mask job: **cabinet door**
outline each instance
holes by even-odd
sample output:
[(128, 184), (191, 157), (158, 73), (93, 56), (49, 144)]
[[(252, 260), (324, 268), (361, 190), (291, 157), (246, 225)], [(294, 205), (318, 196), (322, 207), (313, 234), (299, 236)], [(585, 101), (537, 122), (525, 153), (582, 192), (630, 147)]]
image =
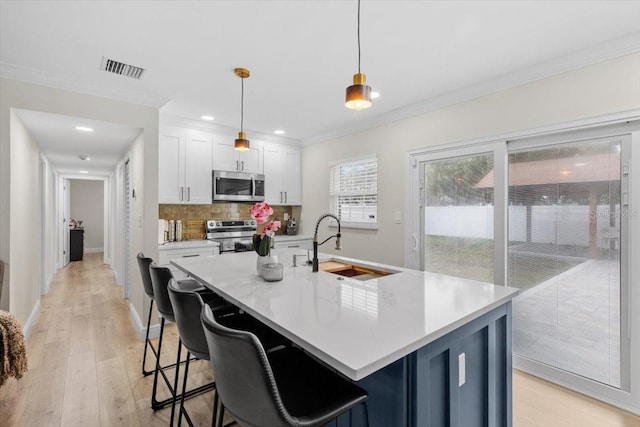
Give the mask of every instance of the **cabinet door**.
[(215, 135), (214, 139), (213, 148), (213, 170), (234, 171), (240, 171), (236, 150), (234, 148), (233, 138), (226, 136)]
[(284, 173), (283, 180), (284, 202), (285, 205), (301, 205), (301, 184), (300, 163), (301, 165), (300, 151), (287, 148), (283, 153), (282, 157)]
[(264, 151), (264, 163), (265, 185), (265, 201), (270, 204), (275, 205), (280, 205), (284, 204), (284, 193), (282, 187), (283, 178), (282, 157), (281, 149), (279, 146), (270, 144), (265, 144)]
[(213, 170), (235, 171), (251, 173), (263, 173), (263, 150), (262, 143), (258, 141), (250, 141), (251, 149), (244, 151), (238, 151), (234, 149), (233, 138), (217, 137), (214, 143), (213, 160)]
[(264, 170), (263, 165), (263, 146), (262, 142), (256, 141), (251, 141), (249, 150), (241, 151), (236, 151), (238, 158), (240, 168), (239, 171), (250, 173), (263, 173)]
[(183, 168), (184, 166), (184, 148), (186, 133), (184, 129), (170, 128), (161, 129), (159, 140), (159, 153), (158, 202), (168, 204), (177, 204), (183, 202), (185, 189)]
[(189, 131), (186, 144), (185, 153), (185, 193), (184, 202), (191, 204), (210, 204), (212, 201), (212, 148), (213, 134), (197, 131)]

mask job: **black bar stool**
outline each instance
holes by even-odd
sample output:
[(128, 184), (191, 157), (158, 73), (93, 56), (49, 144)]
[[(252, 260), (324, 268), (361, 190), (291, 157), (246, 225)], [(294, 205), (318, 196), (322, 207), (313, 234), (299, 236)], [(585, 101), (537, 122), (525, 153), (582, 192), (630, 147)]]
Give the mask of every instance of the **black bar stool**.
[(292, 346), (267, 354), (259, 340), (250, 332), (229, 328), (217, 322), (210, 308), (206, 305), (202, 308), (201, 319), (209, 350), (210, 360), (216, 379), (216, 389), (224, 406), (218, 422), (220, 427), (225, 407), (239, 423), (256, 427), (294, 426), (299, 427), (322, 426), (358, 405), (363, 404), (365, 421), (368, 426), (368, 413), (366, 405), (367, 392), (356, 385), (331, 371), (300, 350)]
[(142, 373), (144, 377), (154, 373), (156, 369), (147, 371), (145, 368), (146, 364), (147, 351), (149, 347), (153, 353), (155, 358), (157, 359), (157, 351), (149, 338), (150, 326), (154, 302), (154, 295), (149, 272), (149, 266), (153, 261), (150, 257), (145, 257), (143, 253), (141, 252), (137, 254), (137, 260), (141, 275), (144, 290), (145, 294), (151, 299), (148, 315), (148, 319), (146, 325), (146, 331), (145, 342), (142, 365)]
[[(149, 271), (157, 309), (160, 314), (161, 319), (160, 324), (160, 339), (158, 343), (156, 362), (156, 366), (152, 391), (151, 404), (152, 409), (157, 410), (172, 405), (172, 420), (173, 418), (173, 411), (176, 394), (175, 386), (170, 381), (165, 372), (168, 368), (175, 367), (177, 376), (179, 369), (181, 345), (179, 341), (177, 352), (176, 363), (163, 367), (160, 364), (165, 323), (166, 321), (175, 322), (173, 309), (169, 298), (168, 289), (169, 280), (174, 279), (169, 268), (159, 266), (152, 262), (149, 266)], [(162, 377), (172, 397), (160, 401), (157, 398), (157, 387), (159, 375)], [(212, 293), (201, 285), (193, 280), (184, 280), (183, 287), (194, 292)], [(187, 391), (185, 397), (190, 397), (202, 392), (206, 391), (212, 388), (210, 384)], [(234, 308), (229, 303), (227, 307)]]
[[(183, 415), (191, 427), (193, 424), (184, 406), (185, 393), (190, 360), (192, 355), (201, 360), (210, 360), (209, 350), (200, 318), (202, 307), (206, 304), (219, 322), (254, 331), (254, 332), (265, 348), (274, 350), (281, 348), (290, 343), (287, 339), (282, 336), (247, 314), (241, 314), (236, 310), (229, 310), (227, 302), (217, 294), (211, 293), (198, 293), (191, 290), (194, 284), (189, 284), (184, 281), (178, 282), (171, 278), (168, 287), (168, 291), (181, 343), (187, 348), (187, 356), (181, 394), (178, 425), (181, 425)], [(213, 420), (215, 424), (217, 404), (217, 394), (214, 404)], [(177, 369), (173, 387), (177, 388), (178, 372)], [(211, 384), (215, 386), (215, 382)]]

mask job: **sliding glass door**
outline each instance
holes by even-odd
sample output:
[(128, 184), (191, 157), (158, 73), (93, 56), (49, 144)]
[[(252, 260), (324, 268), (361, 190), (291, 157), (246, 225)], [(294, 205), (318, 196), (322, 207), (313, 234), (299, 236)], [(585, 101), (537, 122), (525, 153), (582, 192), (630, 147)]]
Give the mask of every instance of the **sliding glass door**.
[(628, 208), (630, 135), (591, 138), (577, 133), (474, 145), (460, 148), (432, 150), (411, 155), (410, 172), (411, 233), (407, 234), (406, 260), (408, 266), (436, 273), (519, 288), (520, 292), (513, 305), (513, 338), (514, 366), (600, 395), (621, 396), (617, 392), (630, 390), (629, 275)]
[(621, 256), (625, 248), (623, 231), (625, 219), (621, 214), (622, 189), (622, 140), (618, 137), (515, 150), (509, 154), (509, 208), (508, 285), (520, 288), (521, 293), (514, 303), (514, 352), (526, 358), (618, 388), (621, 384), (620, 318)]
[[(426, 271), (485, 282), (504, 284), (504, 267), (501, 256), (505, 249), (504, 216), (495, 210), (496, 202), (503, 200), (505, 195), (504, 186), (495, 189), (494, 170), (498, 170), (502, 178), (505, 168), (495, 163), (496, 156), (504, 158), (503, 145), (483, 146), (480, 150), (474, 147), (433, 153), (422, 157), (419, 164), (420, 196), (420, 268)], [(496, 218), (503, 218), (501, 223), (496, 222)]]

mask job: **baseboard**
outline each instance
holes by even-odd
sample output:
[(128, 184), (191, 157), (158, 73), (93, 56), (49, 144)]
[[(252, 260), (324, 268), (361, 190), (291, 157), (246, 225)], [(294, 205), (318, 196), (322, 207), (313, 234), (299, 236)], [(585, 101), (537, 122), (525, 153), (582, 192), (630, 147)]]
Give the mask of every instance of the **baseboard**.
[(35, 304), (31, 313), (27, 321), (23, 327), (23, 331), (22, 331), (25, 338), (28, 338), (29, 334), (34, 323), (39, 313), (41, 305), (40, 304), (40, 299), (38, 299)]
[[(130, 316), (136, 330), (141, 340), (144, 340), (146, 335), (146, 329), (142, 323), (140, 318), (138, 314), (133, 305), (130, 302)], [(160, 324), (155, 324), (150, 327), (149, 334), (149, 338), (153, 339), (159, 337), (160, 328)]]
[(97, 248), (86, 248), (84, 249), (84, 253), (101, 253), (103, 252), (103, 248), (101, 247)]
[(53, 272), (48, 278), (46, 284), (45, 294), (48, 294), (50, 290), (51, 284), (55, 275), (55, 272)]

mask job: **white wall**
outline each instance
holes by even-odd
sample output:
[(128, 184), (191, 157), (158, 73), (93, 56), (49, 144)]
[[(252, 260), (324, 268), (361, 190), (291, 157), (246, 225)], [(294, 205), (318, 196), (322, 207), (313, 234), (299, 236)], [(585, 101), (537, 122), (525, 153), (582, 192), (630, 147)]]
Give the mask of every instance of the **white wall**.
[(101, 180), (86, 180), (72, 179), (70, 182), (70, 214), (72, 219), (83, 221), (82, 225), (84, 228), (84, 248), (85, 252), (102, 252), (104, 244), (104, 191), (105, 183)]
[(3, 298), (9, 297), (9, 309), (24, 326), (40, 297), (40, 271), (42, 264), (40, 257), (40, 226), (39, 172), (40, 164), (40, 155), (39, 148), (14, 111), (10, 111), (10, 132), (13, 143), (10, 155), (11, 172), (10, 177), (12, 185), (10, 195), (10, 217), (20, 219), (12, 222), (12, 226), (8, 232), (12, 256), (9, 260), (9, 276), (10, 286), (7, 295), (3, 291)]
[[(329, 209), (328, 182), (328, 166), (329, 162), (372, 153), (377, 153), (379, 177), (379, 230), (343, 230), (343, 250), (341, 254), (400, 266), (404, 265), (404, 224), (394, 224), (394, 211), (404, 211), (406, 185), (405, 156), (407, 150), (476, 139), (640, 108), (640, 54), (632, 54), (534, 82), (375, 128), (303, 148), (302, 174), (303, 216), (300, 233), (313, 234), (316, 219)], [(331, 245), (324, 245), (321, 250), (331, 252)], [(375, 102), (384, 102), (383, 97)]]
[[(20, 124), (13, 119), (12, 108), (32, 110), (113, 122), (144, 129), (144, 140), (139, 143), (137, 160), (142, 182), (138, 182), (136, 189), (145, 188), (138, 199), (141, 226), (132, 228), (132, 254), (142, 251), (157, 259), (157, 227), (158, 211), (157, 206), (158, 110), (154, 108), (12, 80), (0, 79), (0, 180), (0, 259), (8, 263), (8, 273), (4, 280), (9, 282), (9, 309), (23, 325), (38, 303), (39, 283), (33, 272), (32, 253), (37, 252), (42, 239), (38, 231), (38, 220), (30, 210), (37, 213), (39, 204), (31, 200), (30, 194), (37, 198), (38, 190), (37, 180), (38, 162), (34, 163), (35, 147), (25, 148)], [(143, 317), (143, 291), (139, 274), (132, 274), (131, 303), (138, 316)], [(24, 246), (28, 246), (31, 251), (26, 251)]]

